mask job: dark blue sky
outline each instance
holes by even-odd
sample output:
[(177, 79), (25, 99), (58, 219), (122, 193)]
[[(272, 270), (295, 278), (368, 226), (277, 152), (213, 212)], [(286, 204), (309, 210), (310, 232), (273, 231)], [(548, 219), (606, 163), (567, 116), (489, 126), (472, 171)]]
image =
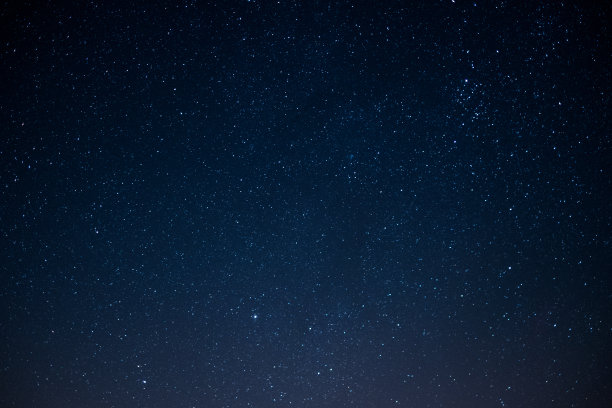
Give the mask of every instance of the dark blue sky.
[(0, 8), (0, 401), (2, 407), (373, 407), (603, 407), (612, 399), (610, 350), (612, 346), (611, 66), (610, 6), (595, 2), (379, 2), (265, 1), (220, 2), (91, 2), (79, 4), (4, 2)]

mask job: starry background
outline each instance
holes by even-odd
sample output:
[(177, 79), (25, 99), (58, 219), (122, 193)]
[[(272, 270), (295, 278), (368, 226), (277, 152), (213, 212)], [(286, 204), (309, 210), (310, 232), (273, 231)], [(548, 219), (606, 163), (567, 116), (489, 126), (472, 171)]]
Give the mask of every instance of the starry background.
[(82, 2), (78, 4), (3, 2), (0, 8), (0, 406), (9, 407), (604, 407), (612, 398), (611, 184), (611, 8), (602, 2), (404, 2), (246, 1), (238, 2)]

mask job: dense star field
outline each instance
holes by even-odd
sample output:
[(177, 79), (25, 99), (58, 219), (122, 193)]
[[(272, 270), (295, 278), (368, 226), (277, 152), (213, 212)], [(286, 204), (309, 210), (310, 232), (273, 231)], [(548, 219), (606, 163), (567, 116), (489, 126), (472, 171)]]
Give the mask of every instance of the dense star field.
[(4, 1), (0, 14), (0, 407), (200, 407), (204, 408), (337, 407), (605, 407), (612, 398), (612, 141), (611, 137), (612, 9), (608, 2), (512, 1), (485, 2), (439, 1), (353, 2), (244, 0), (216, 2), (95, 1), (74, 3)]

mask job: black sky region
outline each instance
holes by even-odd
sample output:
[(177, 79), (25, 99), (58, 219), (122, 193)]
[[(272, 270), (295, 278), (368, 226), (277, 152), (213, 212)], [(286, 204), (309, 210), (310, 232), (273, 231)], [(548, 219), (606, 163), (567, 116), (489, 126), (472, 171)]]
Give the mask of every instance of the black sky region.
[(379, 2), (275, 1), (106, 1), (76, 2), (1, 2), (0, 20), (0, 407), (288, 407), (605, 407), (612, 398), (612, 273), (611, 10), (609, 2), (513, 1), (383, 1)]

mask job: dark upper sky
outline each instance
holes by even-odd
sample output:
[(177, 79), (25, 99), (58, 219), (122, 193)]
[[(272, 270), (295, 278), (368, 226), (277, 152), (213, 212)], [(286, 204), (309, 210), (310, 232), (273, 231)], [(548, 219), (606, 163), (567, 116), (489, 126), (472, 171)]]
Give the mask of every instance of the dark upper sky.
[(0, 407), (373, 407), (602, 407), (612, 399), (612, 270), (611, 33), (612, 9), (596, 2), (402, 2), (244, 1), (197, 2), (105, 1), (77, 5), (2, 2), (0, 14)]

